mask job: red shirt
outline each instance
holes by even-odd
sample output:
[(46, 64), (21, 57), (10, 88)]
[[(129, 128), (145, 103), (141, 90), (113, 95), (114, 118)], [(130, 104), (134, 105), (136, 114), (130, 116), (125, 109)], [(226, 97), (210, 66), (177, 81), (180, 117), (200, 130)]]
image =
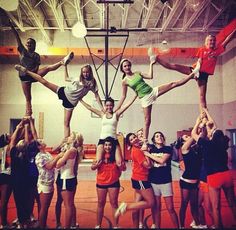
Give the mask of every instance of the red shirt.
[(223, 44), (219, 44), (215, 49), (209, 49), (205, 47), (199, 48), (198, 53), (197, 51), (196, 57), (201, 58), (202, 60), (200, 71), (200, 72), (204, 72), (210, 74), (208, 75), (213, 75), (214, 73), (215, 68), (217, 60), (217, 57), (225, 51), (225, 48), (221, 45)]
[(114, 183), (118, 181), (121, 174), (121, 172), (115, 162), (111, 163), (106, 163), (108, 164), (102, 163), (102, 165), (98, 168), (97, 173), (97, 184), (102, 185), (109, 185)]
[(132, 176), (131, 178), (135, 180), (139, 180), (146, 181), (148, 180), (148, 176), (149, 170), (146, 168), (142, 166), (142, 163), (147, 160), (146, 159), (142, 150), (138, 148), (133, 146), (131, 150), (132, 166)]

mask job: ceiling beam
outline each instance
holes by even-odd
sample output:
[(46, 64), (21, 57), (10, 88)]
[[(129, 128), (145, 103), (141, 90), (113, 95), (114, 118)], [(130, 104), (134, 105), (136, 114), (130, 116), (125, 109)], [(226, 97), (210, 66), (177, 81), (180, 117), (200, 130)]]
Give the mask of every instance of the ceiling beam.
[(61, 32), (62, 32), (66, 31), (64, 29), (64, 15), (62, 11), (62, 5), (57, 3), (59, 2), (56, 0), (44, 0), (47, 5), (48, 3), (48, 5), (51, 9), (56, 20), (58, 26)]
[(204, 0), (204, 2), (203, 0), (197, 10), (193, 13), (189, 20), (183, 25), (182, 31), (186, 31), (189, 27), (191, 27), (192, 24), (198, 20), (198, 16), (204, 11), (206, 7), (208, 7), (211, 1), (212, 0)]
[(146, 11), (145, 9), (146, 13), (144, 14), (146, 14), (144, 19), (142, 23), (142, 28), (146, 28), (151, 15), (153, 9), (156, 3), (156, 0), (149, 0), (146, 7)]
[(33, 8), (31, 2), (30, 2), (27, 0), (21, 0), (20, 3), (21, 4), (23, 5), (31, 17), (33, 18), (34, 22), (38, 27), (42, 34), (44, 38), (47, 43), (52, 44), (52, 42), (45, 30), (44, 27), (44, 26), (41, 22), (37, 14)]
[(181, 3), (181, 0), (177, 0), (173, 6), (173, 7), (170, 12), (161, 29), (161, 32), (165, 31), (173, 18), (177, 11), (177, 10), (179, 7)]

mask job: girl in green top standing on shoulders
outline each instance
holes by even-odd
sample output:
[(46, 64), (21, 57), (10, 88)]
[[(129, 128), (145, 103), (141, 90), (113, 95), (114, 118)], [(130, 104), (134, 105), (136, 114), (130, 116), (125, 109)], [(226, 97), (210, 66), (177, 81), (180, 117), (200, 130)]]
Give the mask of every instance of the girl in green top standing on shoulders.
[(148, 137), (151, 121), (151, 117), (152, 105), (158, 97), (164, 94), (172, 89), (183, 85), (189, 81), (190, 79), (194, 78), (194, 73), (189, 74), (188, 76), (178, 81), (172, 82), (159, 86), (153, 88), (146, 83), (143, 79), (153, 79), (153, 66), (157, 60), (150, 58), (150, 66), (149, 73), (147, 74), (139, 72), (132, 72), (131, 68), (132, 64), (130, 60), (126, 59), (123, 59), (120, 64), (120, 69), (123, 73), (122, 88), (122, 95), (117, 107), (118, 110), (123, 103), (126, 97), (128, 86), (135, 91), (141, 101), (141, 104), (143, 108), (144, 116), (144, 126), (143, 130), (144, 134), (144, 141), (142, 146), (142, 150), (147, 150)]

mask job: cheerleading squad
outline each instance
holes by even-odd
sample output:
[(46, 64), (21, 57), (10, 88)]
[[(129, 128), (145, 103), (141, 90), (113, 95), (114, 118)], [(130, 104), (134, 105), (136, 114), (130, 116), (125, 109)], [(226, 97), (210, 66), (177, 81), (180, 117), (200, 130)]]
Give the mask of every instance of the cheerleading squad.
[[(99, 95), (97, 84), (90, 65), (82, 66), (79, 78), (70, 78), (67, 67), (73, 58), (75, 53), (70, 52), (67, 56), (55, 64), (39, 69), (40, 57), (35, 51), (36, 43), (32, 38), (27, 39), (26, 46), (22, 44), (20, 37), (10, 21), (11, 28), (16, 38), (20, 55), (20, 64), (14, 67), (18, 71), (26, 101), (26, 108), (25, 115), (12, 134), (4, 134), (0, 136), (1, 158), (0, 185), (1, 189), (1, 208), (0, 212), (2, 228), (8, 227), (7, 216), (7, 205), (12, 191), (17, 211), (16, 227), (23, 228), (32, 227), (34, 201), (37, 200), (38, 214), (37, 227), (46, 228), (48, 211), (54, 192), (54, 182), (56, 182), (57, 194), (57, 200), (55, 209), (57, 228), (61, 227), (60, 214), (63, 201), (65, 209), (65, 221), (63, 227), (68, 228), (76, 228), (76, 209), (74, 201), (77, 185), (78, 164), (83, 157), (83, 135), (71, 131), (70, 124), (73, 111), (79, 102), (86, 108), (101, 117), (101, 131), (97, 147), (96, 159), (91, 166), (91, 170), (96, 170), (97, 212), (96, 228), (102, 228), (102, 221), (108, 193), (113, 215), (112, 228), (118, 228), (120, 215), (124, 215), (128, 211), (132, 211), (133, 228), (143, 228), (144, 209), (151, 209), (152, 223), (151, 228), (161, 228), (161, 218), (162, 196), (174, 228), (186, 228), (185, 220), (187, 207), (189, 203), (193, 220), (191, 228), (223, 228), (221, 215), (220, 192), (222, 188), (236, 222), (236, 209), (234, 189), (232, 174), (228, 167), (227, 150), (229, 146), (229, 139), (222, 131), (217, 129), (216, 125), (207, 108), (206, 93), (208, 76), (214, 73), (217, 57), (223, 52), (233, 33), (227, 37), (222, 45), (217, 45), (215, 36), (207, 36), (204, 49), (199, 51), (198, 55), (199, 59), (197, 64), (192, 67), (184, 67), (167, 63), (154, 55), (150, 56), (149, 73), (133, 72), (131, 60), (123, 59), (120, 64), (120, 69), (123, 74), (121, 98), (116, 108), (112, 98), (106, 98), (103, 106)], [(157, 98), (175, 88), (185, 84), (192, 79), (196, 79), (200, 94), (200, 113), (190, 135), (184, 135), (175, 142), (175, 148), (180, 150), (184, 163), (184, 170), (179, 182), (181, 194), (181, 204), (178, 216), (174, 206), (171, 169), (171, 163), (173, 148), (166, 145), (164, 133), (156, 131), (151, 138), (152, 144), (148, 143), (151, 120), (152, 106)], [(64, 109), (64, 137), (61, 143), (52, 150), (56, 153), (51, 155), (47, 150), (45, 141), (39, 138), (32, 117), (31, 92), (31, 86), (33, 82), (38, 82), (55, 93), (62, 102)], [(136, 133), (127, 134), (125, 140), (131, 151), (132, 165), (131, 183), (135, 193), (135, 199), (132, 203), (119, 202), (120, 177), (126, 166), (117, 137), (117, 126), (121, 115), (130, 107), (137, 97), (141, 100), (144, 116), (144, 128)], [(188, 75), (179, 80), (155, 87), (146, 84), (145, 79), (153, 79), (153, 65), (157, 62), (169, 69), (176, 70)], [(65, 69), (65, 80), (71, 82), (66, 86), (59, 86), (43, 78), (48, 72), (57, 70), (62, 65)], [(93, 93), (100, 109), (94, 108), (85, 102), (84, 98), (89, 91)], [(132, 89), (135, 93), (134, 97), (124, 105), (128, 89)], [(209, 216), (212, 223), (207, 225), (205, 215), (205, 210)]]

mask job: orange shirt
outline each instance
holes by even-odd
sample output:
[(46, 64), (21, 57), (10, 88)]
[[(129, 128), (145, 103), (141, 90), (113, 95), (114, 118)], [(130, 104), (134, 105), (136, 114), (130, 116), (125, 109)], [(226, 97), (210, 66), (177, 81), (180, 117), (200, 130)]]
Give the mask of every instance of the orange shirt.
[(131, 178), (135, 180), (139, 180), (146, 181), (148, 180), (148, 176), (149, 170), (146, 168), (142, 166), (142, 163), (147, 160), (146, 159), (144, 155), (142, 150), (138, 148), (133, 146), (131, 150), (132, 166), (132, 174)]
[(97, 173), (97, 184), (102, 185), (109, 185), (114, 183), (118, 181), (121, 174), (121, 172), (115, 162), (111, 163), (106, 163), (108, 164), (102, 163), (102, 165), (98, 168)]
[(210, 74), (208, 75), (213, 75), (214, 73), (215, 68), (217, 60), (217, 57), (225, 51), (225, 48), (220, 44), (214, 49), (208, 49), (204, 47), (200, 48), (199, 49), (196, 55), (196, 57), (201, 58), (202, 60), (200, 71), (200, 72), (204, 72)]

